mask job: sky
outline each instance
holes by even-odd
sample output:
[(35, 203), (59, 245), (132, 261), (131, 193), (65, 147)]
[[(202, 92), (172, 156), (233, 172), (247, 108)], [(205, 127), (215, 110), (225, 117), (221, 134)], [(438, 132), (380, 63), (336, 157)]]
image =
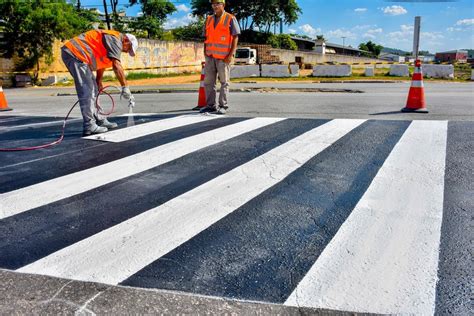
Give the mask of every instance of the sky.
[[(420, 50), (428, 50), (432, 53), (456, 49), (474, 49), (474, 0), (405, 0), (399, 1), (377, 0), (296, 0), (303, 12), (295, 24), (283, 27), (285, 33), (295, 33), (312, 37), (322, 34), (329, 42), (357, 47), (361, 43), (369, 40), (387, 47), (411, 51), (413, 44), (413, 34), (414, 16), (422, 16)], [(189, 0), (171, 0), (178, 7), (178, 12), (170, 16), (165, 27), (170, 28), (187, 24), (193, 20)], [(127, 15), (135, 16), (141, 11), (138, 5), (126, 9)], [(102, 4), (101, 0), (81, 0), (83, 5), (91, 5)], [(119, 4), (127, 4), (127, 0), (121, 0)], [(98, 6), (102, 11), (104, 6)]]

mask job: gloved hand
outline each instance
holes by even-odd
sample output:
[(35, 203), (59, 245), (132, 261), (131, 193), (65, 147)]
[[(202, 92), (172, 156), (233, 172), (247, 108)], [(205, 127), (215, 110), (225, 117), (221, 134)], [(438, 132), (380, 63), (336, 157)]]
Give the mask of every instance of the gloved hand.
[(126, 87), (122, 87), (121, 94), (121, 98), (123, 98), (127, 100), (129, 100), (133, 97), (131, 93), (130, 88), (125, 86)]

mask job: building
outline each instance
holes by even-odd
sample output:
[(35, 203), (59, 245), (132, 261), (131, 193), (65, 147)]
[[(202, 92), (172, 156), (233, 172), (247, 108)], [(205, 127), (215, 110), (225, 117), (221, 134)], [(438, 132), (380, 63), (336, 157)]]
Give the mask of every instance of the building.
[(444, 62), (453, 63), (457, 62), (462, 63), (466, 63), (468, 58), (468, 52), (464, 50), (453, 50), (451, 51), (436, 53), (435, 57), (435, 61), (438, 62)]
[(365, 56), (370, 56), (371, 54), (370, 52), (357, 49), (350, 46), (345, 46), (327, 42), (323, 40), (314, 40), (292, 36), (291, 39), (297, 44), (298, 50), (303, 51), (314, 51), (318, 53), (325, 54), (335, 54), (353, 56), (358, 56), (356, 57)]
[(390, 53), (382, 53), (379, 55), (379, 59), (380, 59), (392, 62), (398, 62), (402, 63), (406, 60), (405, 56), (401, 56), (396, 54)]

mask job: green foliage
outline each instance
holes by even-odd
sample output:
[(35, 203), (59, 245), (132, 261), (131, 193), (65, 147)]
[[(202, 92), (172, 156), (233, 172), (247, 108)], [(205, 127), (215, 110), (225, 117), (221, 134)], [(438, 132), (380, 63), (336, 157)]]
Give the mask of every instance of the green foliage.
[(266, 44), (270, 45), (274, 48), (278, 48), (290, 50), (297, 50), (297, 44), (291, 39), (290, 35), (285, 34), (281, 34), (277, 35), (270, 34), (266, 42)]
[(371, 41), (366, 42), (368, 43), (362, 43), (358, 46), (360, 50), (364, 50), (370, 52), (369, 56), (370, 55), (372, 55), (376, 57), (380, 54), (383, 48), (383, 46), (379, 45), (376, 44)]
[(64, 40), (92, 28), (92, 22), (98, 19), (94, 15), (84, 11), (77, 11), (72, 4), (68, 4), (65, 0), (50, 1), (46, 0), (2, 0), (0, 3), (0, 28), (2, 28), (4, 33), (4, 39), (0, 46), (0, 56), (7, 58), (17, 57), (19, 61), (16, 66), (17, 70), (28, 70), (36, 66), (35, 80), (39, 71), (39, 62), (40, 58), (45, 57), (46, 61), (52, 62), (52, 46), (55, 39)]
[[(161, 39), (164, 35), (163, 25), (166, 20), (167, 16), (177, 11), (177, 10), (173, 3), (168, 0), (142, 0), (140, 2), (143, 15), (129, 25), (129, 27), (135, 31), (135, 33), (140, 33), (146, 35), (147, 38)], [(135, 4), (139, 1), (134, 0), (130, 0), (131, 5)]]
[[(253, 30), (254, 26), (258, 26), (262, 30), (269, 32), (272, 25), (282, 22), (286, 24), (292, 24), (296, 22), (301, 11), (301, 9), (298, 5), (296, 0), (232, 0), (228, 0), (226, 6), (226, 11), (235, 15), (239, 23), (242, 30)], [(212, 9), (208, 0), (192, 0), (191, 5), (193, 9), (193, 14), (202, 17), (212, 13)]]
[(172, 41), (176, 40), (172, 31), (166, 31), (168, 32), (164, 32), (161, 37), (161, 40), (166, 41)]
[(203, 34), (202, 35), (205, 22), (206, 21), (202, 18), (201, 17), (198, 21), (190, 23), (189, 25), (181, 27), (175, 28), (172, 32), (176, 40), (189, 41), (201, 41), (204, 39)]

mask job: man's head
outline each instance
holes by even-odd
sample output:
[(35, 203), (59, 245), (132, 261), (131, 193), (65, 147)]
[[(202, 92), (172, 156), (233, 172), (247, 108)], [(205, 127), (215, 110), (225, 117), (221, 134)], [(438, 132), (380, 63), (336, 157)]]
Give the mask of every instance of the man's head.
[(214, 13), (219, 16), (224, 12), (225, 2), (225, 0), (210, 0)]
[(122, 44), (123, 46), (122, 51), (124, 52), (128, 52), (130, 56), (134, 57), (136, 53), (138, 46), (138, 41), (134, 35), (130, 34), (125, 34), (122, 39)]

